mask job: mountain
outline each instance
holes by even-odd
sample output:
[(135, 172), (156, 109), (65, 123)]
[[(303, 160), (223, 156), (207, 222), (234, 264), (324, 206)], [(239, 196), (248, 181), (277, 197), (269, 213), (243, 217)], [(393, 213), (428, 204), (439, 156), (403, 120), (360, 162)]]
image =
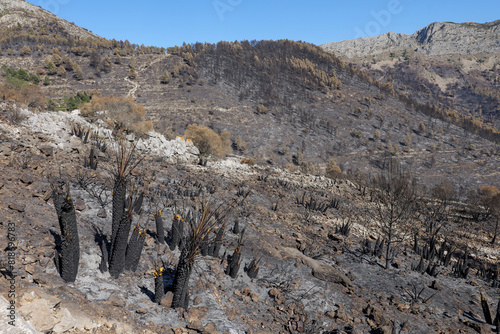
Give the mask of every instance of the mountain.
[(419, 102), (447, 109), (454, 110), (462, 115), (468, 115), (496, 128), (500, 128), (500, 66), (500, 20), (488, 23), (433, 23), (411, 35), (388, 33), (383, 35), (333, 43), (328, 43), (321, 46), (326, 50), (343, 56), (342, 59), (356, 68), (379, 80), (392, 83), (397, 91), (403, 92)]
[[(46, 10), (21, 0), (2, 0), (0, 3), (0, 29), (2, 29), (2, 42), (4, 43), (11, 33), (18, 32), (20, 25), (36, 35), (56, 38), (89, 39), (102, 39), (102, 38), (84, 28), (79, 27), (60, 18)], [(17, 38), (22, 38), (22, 36), (17, 36)]]
[(482, 24), (472, 22), (462, 23), (442, 22), (444, 23), (433, 23), (418, 31), (411, 35), (391, 32), (376, 36), (323, 44), (322, 47), (329, 52), (333, 52), (341, 56), (350, 58), (357, 57), (367, 57), (389, 52), (401, 53), (405, 49), (429, 56), (459, 55), (469, 55), (485, 53), (500, 53), (500, 20)]
[[(392, 78), (386, 72), (367, 75), (363, 70), (312, 44), (291, 41), (221, 42), (214, 44), (196, 44), (170, 48), (167, 54), (161, 48), (133, 45), (125, 41), (98, 39), (80, 39), (63, 29), (69, 23), (52, 17), (64, 38), (57, 33), (46, 35), (46, 28), (20, 24), (15, 27), (19, 31), (1, 45), (2, 53), (0, 61), (5, 66), (39, 74), (44, 83), (35, 87), (49, 100), (50, 108), (65, 108), (65, 100), (81, 92), (111, 96), (130, 97), (145, 108), (147, 118), (152, 121), (156, 130), (172, 136), (183, 135), (189, 124), (204, 125), (219, 133), (226, 131), (232, 135), (234, 153), (250, 156), (259, 163), (305, 169), (318, 174), (324, 173), (328, 162), (333, 159), (348, 175), (368, 175), (376, 171), (379, 161), (387, 154), (396, 156), (413, 169), (423, 183), (431, 185), (459, 172), (454, 184), (467, 188), (478, 183), (492, 184), (496, 182), (495, 166), (497, 147), (494, 143), (500, 136), (497, 130), (484, 122), (478, 122), (468, 114), (450, 108), (450, 102), (438, 104), (429, 103), (428, 95), (436, 87), (414, 82), (401, 89), (396, 73)], [(51, 15), (36, 7), (18, 2), (5, 2), (20, 11), (27, 7), (40, 15)], [(27, 103), (45, 108), (41, 99)], [(467, 168), (448, 163), (457, 159)], [(425, 125), (426, 131), (418, 131), (420, 122)], [(456, 96), (459, 101), (468, 104), (469, 100)], [(483, 107), (485, 116), (490, 111)]]

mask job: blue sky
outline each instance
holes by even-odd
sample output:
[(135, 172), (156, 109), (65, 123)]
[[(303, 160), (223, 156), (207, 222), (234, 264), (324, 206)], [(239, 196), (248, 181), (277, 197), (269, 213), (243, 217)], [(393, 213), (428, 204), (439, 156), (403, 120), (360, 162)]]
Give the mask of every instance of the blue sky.
[(453, 1), (443, 0), (346, 0), (342, 1), (332, 0), (184, 0), (141, 1), (91, 0), (27, 0), (32, 4), (40, 6), (71, 22), (88, 29), (101, 36), (111, 39), (128, 40), (133, 43), (167, 47), (184, 43), (230, 41), (239, 40), (284, 39), (301, 40), (318, 44), (380, 34), (390, 31), (410, 34), (430, 23), (443, 21), (462, 22), (472, 21), (482, 23), (500, 19), (500, 0)]

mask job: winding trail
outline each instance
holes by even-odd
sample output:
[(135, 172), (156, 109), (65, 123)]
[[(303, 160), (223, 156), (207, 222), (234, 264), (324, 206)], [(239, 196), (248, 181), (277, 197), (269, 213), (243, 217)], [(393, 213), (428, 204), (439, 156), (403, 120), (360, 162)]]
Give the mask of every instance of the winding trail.
[[(142, 72), (150, 67), (156, 63), (170, 56), (170, 54), (165, 54), (154, 58), (151, 62), (140, 67), (137, 71), (137, 76), (139, 76), (140, 72)], [(135, 81), (133, 81), (126, 76), (124, 80), (133, 86), (128, 92), (126, 96), (131, 97), (135, 100), (136, 98), (136, 93), (140, 85)]]

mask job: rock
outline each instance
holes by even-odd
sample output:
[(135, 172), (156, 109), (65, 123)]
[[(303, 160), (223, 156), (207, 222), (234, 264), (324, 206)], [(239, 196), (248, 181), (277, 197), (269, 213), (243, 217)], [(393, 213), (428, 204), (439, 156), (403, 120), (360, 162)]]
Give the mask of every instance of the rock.
[(196, 306), (202, 303), (202, 298), (198, 296), (194, 298), (193, 302), (193, 306)]
[(166, 308), (170, 308), (172, 303), (173, 295), (172, 291), (168, 291), (164, 296), (161, 301), (161, 305)]
[(0, 155), (6, 156), (7, 157), (11, 156), (12, 152), (12, 150), (8, 147), (4, 145), (0, 147)]
[(33, 282), (37, 284), (41, 287), (48, 288), (48, 289), (55, 288), (65, 285), (65, 284), (61, 277), (54, 274), (45, 273), (41, 272), (36, 272), (32, 274), (33, 276)]
[(31, 264), (36, 262), (37, 260), (38, 259), (34, 257), (36, 256), (30, 255), (26, 255), (23, 260), (23, 264)]
[(23, 183), (27, 185), (29, 185), (35, 182), (36, 181), (32, 174), (27, 173), (23, 173), (20, 178), (19, 180)]
[(113, 294), (108, 298), (108, 302), (112, 303), (110, 304), (116, 307), (124, 307), (126, 306), (126, 302), (124, 298), (121, 297), (114, 294)]
[(483, 334), (491, 333), (491, 329), (489, 325), (484, 323), (479, 323), (474, 321), (468, 320), (462, 322), (467, 326), (469, 327), (478, 333)]
[(107, 214), (105, 209), (102, 208), (98, 210), (97, 216), (100, 218), (107, 218)]
[(321, 262), (318, 266), (314, 266), (312, 273), (315, 277), (324, 281), (340, 284), (346, 287), (353, 287), (351, 280), (348, 277), (338, 270), (332, 267), (322, 263)]
[(12, 210), (16, 211), (21, 213), (25, 211), (26, 205), (27, 204), (16, 202), (11, 202), (13, 203), (9, 203), (8, 207)]
[(185, 326), (189, 329), (192, 329), (197, 331), (199, 332), (203, 332), (204, 328), (200, 320), (196, 319), (194, 320), (189, 322), (187, 326)]
[(435, 290), (440, 291), (443, 289), (443, 286), (436, 282), (438, 281), (435, 280), (431, 283), (430, 288), (431, 288)]
[(284, 303), (285, 301), (285, 297), (283, 293), (279, 290), (276, 288), (272, 288), (268, 293), (270, 297), (272, 297), (275, 302), (279, 305)]
[(339, 320), (344, 322), (348, 322), (350, 319), (350, 318), (347, 314), (343, 306), (341, 305), (336, 304), (335, 306), (337, 306), (337, 311), (336, 309), (334, 317)]
[(74, 206), (76, 210), (80, 211), (84, 211), (86, 208), (87, 207), (83, 199), (79, 198), (77, 198), (74, 203)]
[(46, 146), (42, 146), (38, 149), (42, 152), (41, 153), (48, 157), (54, 156), (53, 155), (54, 150), (53, 147), (47, 145)]
[(373, 55), (392, 51), (397, 52), (405, 49), (414, 50), (427, 55), (463, 54), (472, 54), (484, 52), (484, 50), (497, 53), (500, 52), (500, 47), (496, 42), (498, 39), (494, 31), (488, 24), (481, 24), (467, 25), (449, 22), (442, 23), (433, 23), (416, 32), (412, 35), (390, 32), (378, 36), (361, 38), (324, 44), (321, 46), (327, 51), (334, 52), (339, 55), (351, 58)]
[(368, 305), (363, 311), (366, 315), (371, 321), (372, 322), (371, 326), (375, 328), (379, 328), (387, 325), (388, 323), (383, 314), (376, 306)]
[(208, 312), (208, 309), (202, 308), (191, 308), (186, 311), (185, 311), (183, 315), (185, 320), (189, 323), (196, 321), (200, 321), (205, 317), (207, 312)]
[(38, 288), (33, 288), (23, 294), (18, 301), (19, 305), (18, 310), (24, 317), (28, 319), (35, 329), (40, 332), (49, 332), (60, 333), (67, 332), (73, 329), (83, 329), (87, 326), (96, 327), (90, 318), (83, 313), (77, 305), (50, 295)]
[(317, 278), (324, 281), (340, 284), (344, 286), (352, 289), (354, 287), (351, 280), (344, 274), (340, 271), (323, 262), (313, 259), (305, 255), (298, 250), (293, 248), (287, 247), (282, 247), (282, 253), (286, 255), (294, 257), (299, 259), (309, 267), (312, 269), (312, 275)]
[(203, 332), (207, 334), (220, 334), (217, 330), (215, 324), (212, 322), (210, 322), (205, 325), (204, 330)]
[(139, 308), (136, 310), (136, 314), (137, 313), (142, 315), (147, 313), (148, 311), (144, 308)]

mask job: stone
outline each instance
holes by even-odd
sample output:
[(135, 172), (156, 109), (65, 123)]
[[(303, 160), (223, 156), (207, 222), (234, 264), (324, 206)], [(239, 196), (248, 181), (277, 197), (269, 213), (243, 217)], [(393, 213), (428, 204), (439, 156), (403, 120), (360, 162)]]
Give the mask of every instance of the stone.
[(268, 293), (270, 297), (272, 297), (275, 302), (279, 305), (284, 303), (285, 301), (285, 297), (283, 293), (279, 290), (276, 288), (272, 288)]
[(112, 303), (110, 304), (116, 307), (124, 307), (126, 306), (126, 302), (124, 298), (121, 297), (114, 294), (113, 294), (108, 298), (108, 302)]
[(16, 202), (11, 202), (13, 203), (9, 203), (8, 207), (12, 210), (16, 211), (21, 213), (25, 211), (26, 205), (27, 204)]
[(430, 288), (431, 288), (435, 290), (440, 291), (443, 289), (443, 286), (440, 284), (435, 280), (431, 283)]
[(376, 306), (368, 305), (363, 311), (372, 322), (372, 327), (376, 327), (379, 328), (387, 325), (388, 323), (383, 314)]
[(101, 218), (107, 218), (107, 214), (105, 209), (101, 208), (100, 208), (97, 214), (98, 217)]
[(343, 285), (344, 286), (353, 289), (354, 287), (351, 280), (344, 274), (340, 270), (336, 269), (329, 265), (320, 261), (311, 258), (305, 255), (298, 250), (293, 248), (287, 247), (283, 247), (282, 252), (286, 255), (294, 257), (301, 260), (305, 264), (312, 269), (312, 275), (317, 278), (324, 281)]
[(164, 307), (166, 308), (170, 308), (172, 304), (173, 294), (173, 292), (172, 291), (168, 291), (161, 300), (160, 304)]
[(9, 147), (5, 146), (1, 146), (0, 149), (0, 155), (6, 156), (7, 157), (11, 156), (12, 152), (12, 151)]
[(29, 185), (35, 182), (36, 181), (32, 174), (27, 173), (23, 173), (20, 178), (19, 180), (23, 183), (27, 185)]
[(136, 314), (137, 313), (142, 315), (147, 313), (147, 310), (144, 308), (139, 308), (136, 310)]
[(36, 271), (32, 274), (33, 276), (33, 282), (37, 284), (41, 287), (48, 288), (48, 289), (55, 288), (62, 286), (66, 285), (65, 284), (61, 277), (57, 275)]
[(41, 153), (48, 157), (54, 156), (53, 155), (54, 150), (52, 146), (44, 145), (46, 146), (42, 146), (38, 149), (42, 152)]
[(76, 210), (80, 211), (84, 211), (86, 208), (87, 207), (83, 199), (79, 198), (77, 198), (74, 202), (74, 206)]
[(205, 325), (204, 330), (203, 332), (207, 334), (219, 334), (215, 325), (213, 322), (210, 322)]
[(193, 305), (196, 306), (202, 303), (202, 298), (198, 296), (196, 297), (195, 297), (193, 301)]
[(195, 330), (199, 332), (203, 332), (204, 328), (200, 320), (196, 319), (195, 319), (191, 321), (190, 321), (186, 327), (189, 329), (191, 329)]

